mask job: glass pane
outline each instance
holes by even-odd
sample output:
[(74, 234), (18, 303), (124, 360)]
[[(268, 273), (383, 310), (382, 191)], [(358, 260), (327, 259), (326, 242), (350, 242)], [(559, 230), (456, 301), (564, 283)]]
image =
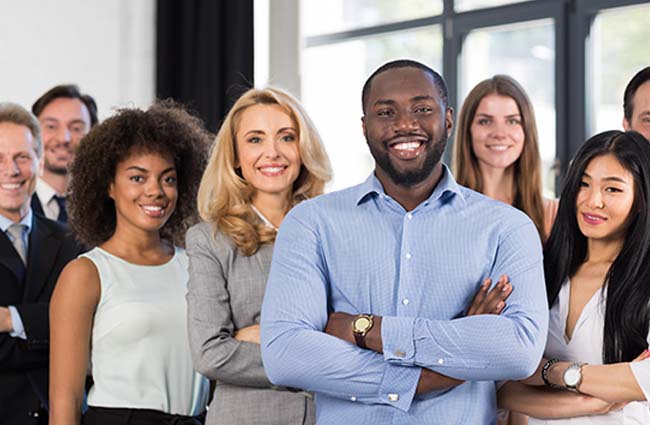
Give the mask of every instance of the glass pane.
[(440, 71), (442, 60), (442, 32), (439, 25), (422, 29), (357, 39), (330, 45), (314, 47), (303, 50), (302, 63), (302, 99), (307, 110), (318, 128), (323, 139), (334, 169), (334, 179), (328, 190), (340, 189), (364, 181), (375, 165), (369, 153), (361, 128), (361, 91), (366, 78), (378, 67), (385, 62), (396, 59), (408, 58), (420, 61)]
[(543, 165), (544, 188), (547, 196), (553, 196), (554, 192), (555, 174), (553, 170), (556, 152), (555, 79), (555, 44), (554, 23), (552, 19), (544, 19), (503, 26), (485, 28), (470, 32), (464, 42), (461, 56), (459, 97), (458, 108), (470, 90), (479, 82), (496, 74), (506, 74), (517, 80), (525, 89), (533, 104), (538, 128), (540, 149)]
[(648, 22), (650, 22), (650, 5), (637, 6), (613, 9), (599, 13), (593, 23), (588, 51), (590, 58), (590, 66), (586, 67), (590, 71), (588, 93), (588, 104), (589, 115), (588, 129), (590, 135), (606, 130), (622, 128), (623, 110), (623, 96), (625, 88), (630, 79), (641, 69), (650, 64), (650, 49), (648, 49)]
[(515, 3), (525, 2), (531, 0), (454, 0), (454, 8), (456, 12), (460, 12), (491, 7), (495, 7)]
[(443, 0), (329, 0), (325, 1), (317, 0), (300, 0), (302, 33), (306, 36), (343, 31), (358, 28), (419, 18), (441, 14), (443, 10)]

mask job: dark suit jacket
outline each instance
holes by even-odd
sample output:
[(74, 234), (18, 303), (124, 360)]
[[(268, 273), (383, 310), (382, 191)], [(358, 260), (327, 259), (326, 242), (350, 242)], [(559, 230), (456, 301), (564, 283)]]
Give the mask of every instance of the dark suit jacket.
[[(25, 425), (47, 423), (42, 411), (38, 413), (41, 406), (46, 405), (48, 392), (49, 326), (49, 301), (59, 275), (65, 265), (81, 253), (81, 248), (74, 240), (66, 226), (35, 213), (29, 240), (27, 267), (22, 269), (20, 258), (4, 232), (0, 232), (0, 306), (13, 305), (19, 311), (28, 340), (12, 337), (7, 333), (0, 333), (0, 422), (4, 425)], [(25, 270), (22, 278), (21, 270)]]
[(45, 216), (41, 201), (36, 192), (34, 192), (32, 196), (31, 202), (31, 206), (33, 213), (36, 213)]

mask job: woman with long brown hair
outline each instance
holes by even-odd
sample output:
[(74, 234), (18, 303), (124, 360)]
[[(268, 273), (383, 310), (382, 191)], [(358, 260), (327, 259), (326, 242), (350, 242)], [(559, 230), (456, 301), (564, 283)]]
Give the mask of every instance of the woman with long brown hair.
[(543, 198), (542, 193), (541, 162), (538, 145), (538, 138), (536, 124), (531, 102), (522, 87), (511, 76), (497, 75), (489, 79), (483, 81), (473, 88), (463, 103), (459, 116), (454, 145), (453, 166), (456, 179), (461, 184), (495, 199), (511, 205), (525, 212), (534, 223), (543, 242), (548, 238), (557, 210), (557, 201)]

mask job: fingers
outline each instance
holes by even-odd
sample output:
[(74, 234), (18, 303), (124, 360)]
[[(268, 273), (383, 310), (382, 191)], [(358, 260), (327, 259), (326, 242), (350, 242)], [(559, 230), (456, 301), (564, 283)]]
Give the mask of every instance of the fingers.
[(502, 276), (495, 286), (487, 295), (483, 303), (485, 310), (485, 314), (499, 314), (506, 308), (506, 301), (512, 292), (513, 288), (505, 276)]
[(481, 285), (474, 298), (468, 310), (467, 311), (466, 316), (469, 316), (479, 314), (483, 314), (479, 312), (480, 307), (484, 301), (488, 293), (489, 288), (492, 282), (491, 278), (486, 278)]

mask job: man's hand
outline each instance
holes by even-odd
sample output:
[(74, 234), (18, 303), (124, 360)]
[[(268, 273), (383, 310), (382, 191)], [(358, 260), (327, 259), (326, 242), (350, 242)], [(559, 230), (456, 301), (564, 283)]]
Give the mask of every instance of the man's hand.
[(234, 337), (236, 340), (249, 342), (254, 343), (260, 345), (260, 325), (251, 325), (238, 330), (234, 333)]
[(13, 325), (9, 308), (5, 307), (0, 307), (0, 333), (8, 333), (13, 331)]
[(505, 301), (512, 292), (513, 288), (508, 279), (507, 275), (502, 275), (497, 283), (492, 290), (489, 290), (492, 281), (489, 277), (485, 279), (477, 292), (471, 304), (466, 313), (467, 316), (486, 314), (492, 314), (497, 315), (502, 312), (506, 305)]
[[(342, 312), (334, 312), (329, 315), (327, 324), (324, 332), (355, 345), (356, 343), (352, 330), (352, 324), (357, 315), (354, 315)], [(373, 316), (373, 325), (369, 332), (365, 335), (366, 348), (379, 353), (383, 353), (383, 344), (381, 338), (381, 328), (382, 316)]]

